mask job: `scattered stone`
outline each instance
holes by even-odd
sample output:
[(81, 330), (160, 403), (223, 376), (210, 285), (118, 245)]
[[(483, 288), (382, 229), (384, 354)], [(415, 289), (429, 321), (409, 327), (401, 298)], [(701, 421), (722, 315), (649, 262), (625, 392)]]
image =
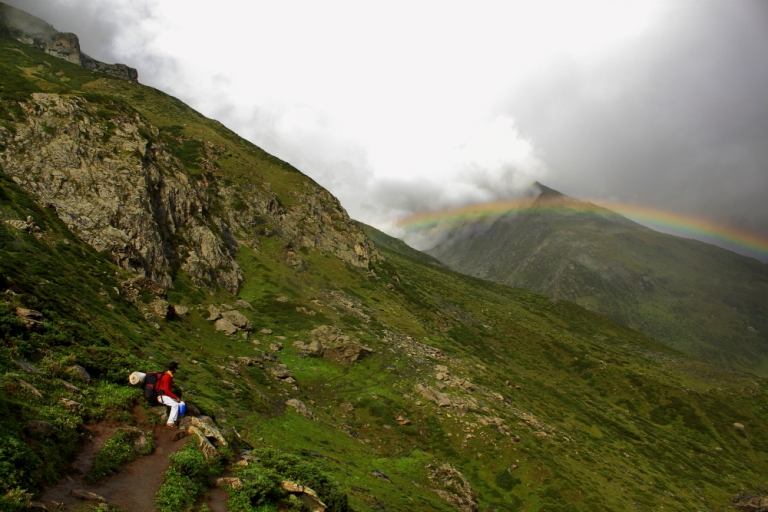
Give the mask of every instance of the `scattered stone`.
[(72, 489), (70, 493), (74, 497), (88, 501), (95, 501), (101, 503), (106, 503), (107, 500), (103, 497), (97, 494), (81, 489)]
[(270, 368), (270, 372), (276, 377), (280, 379), (286, 379), (293, 376), (292, 372), (290, 370), (283, 368)]
[(306, 418), (314, 420), (315, 418), (314, 414), (308, 409), (304, 403), (297, 399), (290, 399), (285, 402), (287, 406), (292, 407), (296, 409), (298, 413), (306, 417)]
[(56, 427), (51, 424), (44, 421), (36, 420), (30, 420), (26, 422), (26, 429), (32, 434), (43, 436), (51, 436), (57, 431)]
[(200, 417), (201, 416), (201, 412), (198, 407), (197, 408), (194, 404), (187, 402), (185, 402), (186, 406), (186, 411), (188, 415)]
[(378, 470), (373, 470), (372, 469), (371, 474), (376, 477), (391, 482), (391, 479), (384, 473)]
[(449, 372), (449, 370), (447, 366), (443, 365), (436, 365), (435, 367), (435, 371), (439, 373), (448, 374)]
[(189, 311), (189, 308), (185, 306), (181, 305), (174, 305), (173, 307), (173, 311), (176, 316), (181, 317), (188, 315)]
[(291, 481), (282, 481), (280, 485), (281, 489), (291, 494), (297, 495), (301, 500), (305, 508), (306, 508), (311, 512), (324, 512), (327, 507), (319, 498), (315, 491), (310, 488)]
[(218, 457), (219, 453), (213, 445), (203, 433), (203, 432), (194, 426), (189, 426), (187, 429), (188, 432), (197, 436), (199, 440), (199, 448), (203, 454), (206, 459), (214, 459)]
[(229, 321), (233, 325), (239, 329), (249, 331), (253, 328), (252, 324), (244, 315), (237, 311), (228, 311), (221, 313), (222, 319)]
[(241, 336), (243, 340), (247, 340), (249, 336), (248, 332), (244, 331), (241, 334)]
[(304, 354), (311, 357), (322, 357), (324, 352), (322, 344), (318, 340), (314, 340), (308, 344), (302, 341), (297, 341), (293, 343), (293, 346), (297, 348)]
[(215, 327), (216, 331), (224, 332), (227, 335), (231, 335), (235, 334), (239, 329), (228, 320), (224, 318), (219, 318), (215, 323)]
[(145, 454), (147, 451), (148, 441), (147, 437), (145, 433), (141, 432), (141, 433), (134, 442), (133, 445), (134, 451), (140, 454)]
[(246, 467), (250, 464), (249, 463), (247, 460), (243, 459), (241, 459), (234, 464), (235, 466)]
[(411, 421), (405, 417), (401, 415), (400, 415), (396, 418), (396, 422), (400, 425), (403, 426), (410, 425)]
[(227, 487), (237, 489), (243, 486), (243, 482), (240, 478), (234, 477), (220, 477), (213, 479), (213, 485), (217, 488)]
[(352, 412), (354, 410), (354, 406), (350, 403), (342, 403), (338, 406), (343, 410), (348, 412)]
[(311, 316), (315, 316), (316, 312), (313, 310), (309, 309), (305, 307), (296, 307), (296, 311)]
[(270, 346), (269, 345), (271, 351), (276, 352), (280, 351), (283, 347), (283, 344), (280, 342), (274, 342), (276, 343), (271, 343)]
[(72, 367), (75, 371), (85, 382), (89, 382), (91, 380), (91, 376), (90, 375), (85, 368), (80, 365), (77, 364)]
[(738, 494), (733, 500), (734, 508), (747, 512), (768, 512), (768, 496), (764, 496), (748, 494)]
[(20, 220), (6, 220), (5, 223), (13, 227), (22, 231), (28, 232), (32, 230), (32, 226), (27, 222)]
[(24, 361), (16, 359), (12, 361), (18, 366), (25, 371), (32, 373), (38, 374), (40, 373), (38, 369), (33, 365)]
[(30, 509), (45, 510), (47, 511), (48, 509), (45, 503), (35, 501), (31, 501), (28, 506)]
[(209, 316), (206, 321), (215, 321), (221, 318), (221, 310), (212, 304), (211, 303), (208, 307)]
[(262, 329), (261, 329), (260, 333), (266, 335), (270, 335), (274, 332), (270, 329), (264, 328)]
[(154, 311), (157, 316), (163, 319), (167, 319), (169, 315), (171, 310), (171, 306), (166, 300), (162, 299), (158, 299), (149, 304), (150, 308)]
[(423, 397), (428, 400), (433, 401), (440, 407), (447, 407), (451, 405), (451, 400), (444, 394), (428, 386), (425, 386), (419, 383), (414, 386), (414, 391)]
[(42, 321), (43, 315), (38, 311), (21, 307), (16, 307), (14, 310), (15, 315), (24, 322), (25, 326), (28, 330), (41, 330), (44, 326)]
[(75, 386), (65, 381), (61, 380), (60, 379), (60, 383), (69, 391), (78, 394), (82, 393), (81, 392), (81, 390)]
[(79, 403), (69, 399), (65, 398), (61, 397), (63, 398), (59, 398), (58, 402), (62, 403), (63, 405), (69, 409), (74, 409), (82, 407), (82, 404)]
[(34, 386), (27, 382), (23, 380), (18, 380), (19, 384), (24, 388), (35, 396), (39, 398), (42, 398), (43, 396)]
[(287, 297), (283, 296), (280, 297), (275, 299), (278, 303), (279, 302), (283, 303), (288, 302), (289, 299)]
[(745, 429), (745, 426), (743, 424), (736, 422), (738, 423), (734, 423), (733, 425), (736, 429), (743, 430)]
[(236, 308), (242, 309), (246, 309), (251, 311), (255, 310), (254, 309), (251, 304), (244, 300), (240, 299), (238, 299), (234, 304)]

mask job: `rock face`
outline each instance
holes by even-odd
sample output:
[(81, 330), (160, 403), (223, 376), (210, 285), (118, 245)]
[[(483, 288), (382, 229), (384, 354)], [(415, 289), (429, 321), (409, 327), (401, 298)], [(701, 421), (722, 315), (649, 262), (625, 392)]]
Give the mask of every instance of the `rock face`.
[(432, 482), (441, 485), (445, 489), (433, 489), (437, 494), (450, 503), (462, 512), (476, 512), (479, 510), (477, 497), (477, 493), (460, 471), (452, 465), (445, 463), (433, 471), (429, 477)]
[[(332, 360), (348, 364), (353, 363), (374, 352), (373, 350), (360, 344), (350, 336), (345, 334), (339, 329), (332, 326), (325, 325), (317, 328), (309, 333), (315, 340), (308, 345), (298, 346), (299, 350), (306, 351), (308, 355), (310, 351)], [(318, 343), (314, 347), (313, 343)]]
[(0, 3), (0, 27), (4, 27), (19, 41), (42, 50), (46, 53), (55, 57), (60, 58), (84, 68), (108, 74), (126, 80), (134, 82), (138, 81), (138, 71), (123, 64), (107, 64), (96, 60), (83, 53), (80, 48), (79, 39), (75, 34), (58, 32), (52, 25), (21, 10)]
[[(15, 120), (12, 131), (0, 126), (0, 144), (6, 148), (0, 155), (0, 166), (15, 182), (35, 196), (39, 203), (53, 208), (68, 227), (98, 251), (107, 251), (116, 264), (166, 288), (173, 287), (172, 268), (179, 268), (188, 273), (197, 286), (218, 285), (236, 294), (243, 281), (243, 272), (235, 261), (235, 255), (242, 244), (259, 250), (257, 231), (267, 226), (291, 247), (320, 249), (332, 253), (355, 267), (367, 268), (378, 256), (372, 243), (353, 222), (331, 194), (308, 180), (305, 189), (297, 192), (293, 207), (284, 208), (268, 185), (227, 186), (224, 179), (200, 180), (191, 177), (184, 166), (161, 141), (160, 130), (126, 105), (109, 104), (111, 114), (82, 98), (35, 92), (29, 101), (20, 103), (22, 115)], [(193, 140), (202, 148), (204, 164), (212, 177), (223, 175), (215, 160), (226, 150), (205, 141)]]

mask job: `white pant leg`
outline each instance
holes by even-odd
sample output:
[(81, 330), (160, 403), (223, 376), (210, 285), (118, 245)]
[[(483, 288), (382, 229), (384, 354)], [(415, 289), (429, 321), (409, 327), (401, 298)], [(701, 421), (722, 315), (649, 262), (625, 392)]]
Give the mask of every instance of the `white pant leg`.
[(168, 425), (175, 424), (178, 417), (178, 412), (180, 403), (166, 395), (160, 395), (160, 399), (163, 404), (169, 406), (170, 410), (169, 416), (167, 422)]

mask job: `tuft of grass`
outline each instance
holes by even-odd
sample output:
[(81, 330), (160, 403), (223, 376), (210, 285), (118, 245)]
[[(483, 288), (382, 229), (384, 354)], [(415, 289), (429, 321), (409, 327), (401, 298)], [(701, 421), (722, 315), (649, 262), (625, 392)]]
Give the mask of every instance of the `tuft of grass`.
[(142, 434), (140, 431), (120, 428), (116, 432), (114, 436), (105, 442), (104, 446), (98, 451), (94, 458), (94, 462), (92, 468), (85, 478), (86, 481), (92, 483), (119, 471), (122, 466), (136, 459), (138, 455), (146, 455), (152, 452), (154, 444), (152, 434), (143, 434), (147, 436), (147, 443), (144, 449), (140, 453), (134, 448), (134, 444)]
[(208, 461), (196, 447), (194, 442), (188, 442), (182, 449), (170, 457), (170, 465), (165, 474), (163, 484), (156, 496), (156, 506), (163, 512), (180, 512), (189, 509), (207, 488), (208, 480), (222, 471), (220, 461)]

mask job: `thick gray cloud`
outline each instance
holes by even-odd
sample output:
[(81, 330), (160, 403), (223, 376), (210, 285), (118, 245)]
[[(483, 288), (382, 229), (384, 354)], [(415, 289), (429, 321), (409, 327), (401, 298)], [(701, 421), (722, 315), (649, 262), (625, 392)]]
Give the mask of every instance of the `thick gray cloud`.
[(674, 2), (654, 33), (594, 68), (567, 61), (555, 62), (510, 95), (501, 108), (515, 117), (522, 132), (535, 140), (552, 173), (548, 183), (570, 195), (626, 201), (704, 217), (768, 234), (768, 49), (768, 4), (761, 2), (696, 1)]
[[(536, 179), (575, 197), (631, 203), (697, 216), (768, 235), (768, 21), (768, 4), (759, 1), (687, 0), (655, 3), (649, 27), (628, 37), (613, 35), (614, 48), (600, 44), (595, 52), (569, 51), (567, 44), (621, 19), (601, 16), (609, 4), (576, 4), (555, 2), (556, 11), (566, 9), (583, 28), (570, 26), (525, 2), (491, 5), (433, 15), (436, 8), (409, 10), (409, 16), (398, 15), (398, 6), (370, 17), (361, 6), (349, 12), (332, 3), (316, 11), (310, 2), (303, 7), (313, 16), (297, 17), (293, 10), (273, 10), (268, 1), (244, 8), (253, 19), (269, 21), (255, 29), (231, 3), (209, 12), (209, 5), (196, 2), (154, 3), (149, 0), (5, 0), (52, 23), (58, 30), (78, 33), (84, 52), (106, 62), (123, 62), (139, 69), (140, 80), (178, 97), (276, 155), (287, 160), (337, 195), (353, 216), (384, 228), (396, 216), (510, 197), (521, 192), (524, 182)], [(561, 50), (549, 41), (561, 37)], [(344, 21), (342, 14), (361, 17)]]

